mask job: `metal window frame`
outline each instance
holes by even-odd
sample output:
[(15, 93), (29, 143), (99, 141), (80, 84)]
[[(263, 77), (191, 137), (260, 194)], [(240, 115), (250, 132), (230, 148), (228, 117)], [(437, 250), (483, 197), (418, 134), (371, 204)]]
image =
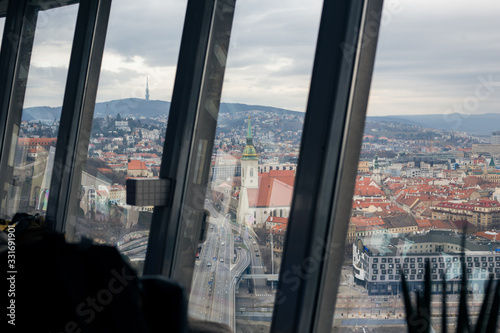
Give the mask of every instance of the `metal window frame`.
[(37, 7), (28, 0), (21, 0), (17, 1), (9, 1), (7, 10), (0, 55), (0, 98), (0, 207), (6, 210), (9, 185), (13, 180), (13, 139), (15, 126), (20, 127), (25, 94), (37, 20)]
[[(3, 9), (1, 15), (6, 17), (0, 56), (0, 77), (4, 78), (0, 83), (0, 168), (1, 172), (0, 179), (0, 196), (1, 200), (0, 205), (6, 205), (8, 184), (12, 182), (13, 166), (12, 154), (16, 143), (14, 141), (17, 137), (16, 128), (19, 129), (21, 121), (26, 88), (38, 16), (39, 12), (78, 3), (77, 0), (21, 0), (17, 1), (9, 1), (7, 10)], [(86, 0), (82, 2), (84, 8), (90, 2)], [(102, 54), (95, 58), (100, 61)]]
[[(209, 176), (211, 155), (216, 128), (218, 112), (230, 34), (234, 12), (235, 0), (218, 0), (202, 1), (188, 0), (175, 81), (167, 128), (160, 172), (160, 178), (171, 179), (172, 189), (171, 202), (162, 207), (158, 206), (154, 209), (145, 263), (144, 274), (161, 274), (174, 278), (185, 287), (189, 294), (194, 266), (194, 255), (201, 233), (204, 215), (204, 203), (206, 187)], [(198, 149), (197, 144), (203, 140), (207, 143), (203, 150), (208, 153), (201, 157), (197, 155)], [(192, 256), (186, 256), (181, 249), (192, 249)], [(212, 101), (212, 105), (201, 105), (206, 100)], [(183, 237), (189, 228), (189, 237)]]
[(325, 1), (322, 14), (301, 146), (287, 234), (271, 328), (271, 332), (303, 332), (330, 331), (339, 283), (355, 179), (371, 79), (382, 6), (382, 0), (358, 0), (354, 1)]
[(73, 240), (74, 235), (73, 230), (75, 222), (70, 216), (75, 216), (78, 203), (77, 195), (80, 188), (82, 168), (87, 156), (100, 71), (111, 4), (111, 0), (81, 0), (79, 7), (63, 102), (50, 188), (46, 217), (53, 230), (62, 233), (66, 232), (67, 240)]

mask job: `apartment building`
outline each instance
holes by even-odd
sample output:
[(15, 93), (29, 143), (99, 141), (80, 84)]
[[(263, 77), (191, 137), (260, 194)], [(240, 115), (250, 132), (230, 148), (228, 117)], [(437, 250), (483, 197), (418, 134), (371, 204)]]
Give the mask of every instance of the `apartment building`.
[[(353, 245), (353, 272), (356, 283), (365, 286), (369, 295), (395, 295), (402, 291), (401, 280), (401, 274), (404, 274), (411, 291), (423, 290), (424, 281), (425, 263), (429, 262), (431, 271), (432, 287), (432, 293), (442, 293), (442, 277), (447, 279), (446, 292), (450, 294), (456, 294), (460, 292), (461, 275), (461, 263), (465, 264), (470, 291), (476, 293), (484, 292), (485, 281), (493, 274), (495, 279), (500, 279), (500, 242), (494, 242), (485, 238), (468, 235), (465, 240), (465, 246), (461, 248), (463, 239), (461, 234), (449, 231), (431, 230), (424, 233), (413, 235), (380, 234), (364, 238), (358, 238)], [(465, 254), (462, 256), (462, 248)]]

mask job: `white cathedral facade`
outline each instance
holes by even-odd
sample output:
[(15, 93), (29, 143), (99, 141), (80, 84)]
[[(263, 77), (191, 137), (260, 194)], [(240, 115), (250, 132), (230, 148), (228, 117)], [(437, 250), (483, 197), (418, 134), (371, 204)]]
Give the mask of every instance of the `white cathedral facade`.
[(267, 219), (271, 216), (283, 217), (288, 218), (290, 210), (291, 201), (293, 192), (293, 184), (295, 176), (295, 170), (270, 170), (269, 172), (259, 174), (258, 156), (255, 148), (253, 144), (253, 138), (251, 128), (250, 116), (248, 122), (247, 143), (243, 151), (241, 162), (241, 185), (240, 189), (237, 213), (237, 219), (238, 223), (252, 227), (264, 227)]

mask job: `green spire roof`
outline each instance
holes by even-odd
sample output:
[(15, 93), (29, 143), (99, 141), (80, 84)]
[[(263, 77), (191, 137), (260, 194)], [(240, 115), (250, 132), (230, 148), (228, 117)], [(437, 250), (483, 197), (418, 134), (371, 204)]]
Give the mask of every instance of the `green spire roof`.
[(489, 166), (494, 167), (495, 167), (495, 165), (493, 157), (492, 157), (490, 161)]
[(243, 151), (243, 154), (242, 159), (249, 160), (257, 159), (257, 155), (256, 150), (253, 144), (253, 138), (251, 128), (251, 124), (250, 115), (248, 118), (248, 130), (246, 140), (247, 138), (247, 144)]

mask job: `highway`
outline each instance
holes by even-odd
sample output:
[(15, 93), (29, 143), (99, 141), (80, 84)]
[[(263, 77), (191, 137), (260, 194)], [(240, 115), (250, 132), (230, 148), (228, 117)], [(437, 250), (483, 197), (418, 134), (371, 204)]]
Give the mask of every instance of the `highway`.
[[(205, 239), (199, 257), (196, 261), (194, 271), (189, 302), (189, 315), (199, 319), (227, 324), (235, 331), (235, 289), (240, 277), (250, 264), (252, 274), (265, 274), (261, 253), (256, 241), (256, 234), (249, 228), (240, 227), (230, 223), (229, 219), (215, 210), (213, 205), (207, 203), (206, 207), (210, 212), (210, 217)], [(119, 249), (122, 253), (127, 255), (131, 260), (144, 260), (146, 252), (148, 236), (130, 240), (125, 243), (120, 244)], [(268, 296), (266, 279), (254, 279), (254, 297)], [(244, 245), (235, 247), (233, 232), (241, 235)], [(236, 258), (233, 253), (237, 253)]]
[(224, 216), (215, 211), (211, 204), (208, 208), (210, 211), (210, 225), (207, 230), (206, 240), (203, 244), (199, 258), (196, 262), (189, 302), (189, 315), (200, 319), (227, 324), (234, 329), (235, 322), (234, 301), (234, 293), (237, 279), (243, 272), (250, 263), (250, 257), (247, 251), (239, 247), (236, 249), (238, 254), (236, 257), (237, 261), (233, 263), (234, 253), (234, 239), (229, 220)]

